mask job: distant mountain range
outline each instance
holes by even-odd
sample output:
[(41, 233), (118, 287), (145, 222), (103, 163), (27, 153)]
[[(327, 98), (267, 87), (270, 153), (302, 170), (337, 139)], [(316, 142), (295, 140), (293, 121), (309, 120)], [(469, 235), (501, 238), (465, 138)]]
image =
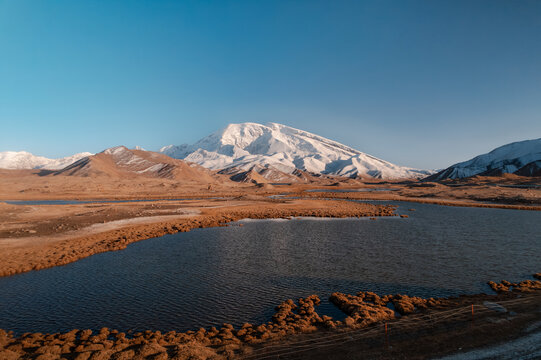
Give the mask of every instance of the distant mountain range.
[(139, 147), (131, 150), (121, 146), (108, 149), (98, 154), (82, 153), (59, 159), (50, 159), (25, 152), (0, 151), (0, 169), (35, 169), (48, 170), (57, 175), (89, 176), (94, 175), (123, 176), (127, 174), (167, 178), (211, 180), (217, 172), (236, 181), (261, 183), (294, 182), (310, 182), (322, 177), (339, 176), (366, 179), (404, 179), (413, 178), (434, 181), (467, 177), (478, 175), (498, 175), (509, 173), (525, 176), (541, 176), (541, 139), (522, 141), (502, 146), (488, 153), (454, 165), (437, 173), (429, 170), (421, 170), (395, 165), (329, 139), (301, 130), (275, 123), (265, 125), (254, 123), (233, 124), (202, 139), (192, 145), (171, 145), (161, 148), (159, 153), (147, 151)]
[(44, 157), (34, 155), (28, 152), (22, 151), (17, 152), (11, 151), (6, 151), (4, 152), (0, 152), (0, 168), (7, 169), (46, 169), (57, 170), (65, 167), (82, 158), (89, 156), (94, 154), (87, 152), (80, 153), (70, 156), (57, 159), (51, 159)]
[(432, 173), (431, 171), (421, 170), (395, 165), (329, 139), (301, 130), (275, 123), (264, 125), (255, 123), (229, 124), (225, 129), (216, 132), (191, 145), (186, 144), (178, 146), (170, 145), (164, 147), (159, 151), (172, 157), (196, 163), (210, 169), (221, 170), (230, 174), (254, 171), (267, 178), (272, 172), (276, 178), (277, 171), (285, 177), (303, 173), (337, 175), (347, 177), (374, 178), (383, 179), (422, 178)]
[(541, 137), (540, 139), (520, 141), (508, 144), (497, 148), (488, 153), (477, 156), (467, 161), (455, 164), (425, 179), (429, 181), (437, 181), (447, 179), (452, 179), (469, 177), (477, 175), (484, 176), (496, 176), (508, 173), (525, 176), (541, 176)]

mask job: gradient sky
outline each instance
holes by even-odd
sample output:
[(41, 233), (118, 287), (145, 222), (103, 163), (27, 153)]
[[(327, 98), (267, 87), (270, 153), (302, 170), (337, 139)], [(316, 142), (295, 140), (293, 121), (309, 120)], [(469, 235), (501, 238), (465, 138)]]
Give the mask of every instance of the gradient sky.
[(74, 1), (0, 0), (0, 151), (23, 150), (49, 157), (60, 157), (83, 151), (97, 152), (114, 145), (141, 146), (152, 151), (169, 144), (191, 143), (233, 122), (277, 122), (319, 134), (394, 163), (422, 168), (442, 168), (510, 142), (541, 137), (541, 1), (456, 0), (398, 1), (155, 1)]

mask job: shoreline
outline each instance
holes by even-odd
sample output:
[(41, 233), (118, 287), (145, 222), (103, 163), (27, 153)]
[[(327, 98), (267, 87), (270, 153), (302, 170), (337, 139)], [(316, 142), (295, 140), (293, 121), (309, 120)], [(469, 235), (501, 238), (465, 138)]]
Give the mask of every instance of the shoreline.
[[(535, 280), (525, 280), (519, 283), (488, 283), (498, 292), (494, 295), (481, 294), (442, 298), (421, 298), (398, 294), (380, 296), (371, 292), (360, 292), (355, 295), (337, 293), (331, 294), (331, 301), (348, 316), (342, 321), (337, 321), (328, 316), (318, 314), (315, 307), (321, 302), (317, 295), (312, 295), (297, 301), (287, 300), (277, 306), (271, 320), (263, 324), (245, 324), (237, 329), (226, 323), (222, 327), (183, 332), (170, 331), (163, 334), (159, 331), (145, 331), (130, 335), (103, 327), (99, 332), (75, 329), (69, 332), (52, 334), (26, 333), (16, 338), (12, 333), (0, 329), (0, 357), (7, 359), (31, 358), (44, 359), (57, 359), (66, 355), (74, 359), (186, 359), (190, 358), (207, 359), (219, 359), (304, 358), (308, 359), (345, 358), (352, 347), (357, 351), (361, 349), (368, 355), (371, 351), (375, 358), (395, 358), (406, 353), (422, 359), (427, 355), (449, 355), (461, 350), (477, 348), (515, 338), (520, 335), (520, 330), (541, 320), (541, 281)], [(511, 332), (487, 333), (487, 329), (500, 328), (508, 321)], [(440, 348), (437, 342), (446, 341), (446, 346)], [(465, 347), (455, 348), (457, 341)], [(541, 272), (533, 276), (541, 279)], [(416, 344), (415, 350), (410, 346)]]
[[(256, 219), (289, 218), (306, 216), (336, 218), (394, 216), (394, 207), (389, 206), (339, 201), (303, 200), (297, 201), (285, 200), (279, 202), (275, 201), (245, 202), (214, 203), (210, 204), (219, 206), (190, 206), (191, 211), (199, 211), (200, 215), (190, 216), (179, 215), (174, 220), (164, 221), (154, 221), (144, 224), (129, 224), (125, 226), (101, 232), (80, 236), (76, 231), (72, 235), (42, 237), (29, 237), (22, 240), (16, 237), (0, 239), (0, 272), (0, 276), (8, 276), (33, 270), (39, 270), (67, 264), (98, 253), (125, 249), (130, 243), (180, 232), (185, 232), (198, 228), (202, 228), (226, 226), (232, 222), (247, 218)], [(100, 226), (107, 226), (106, 222)]]
[(500, 203), (490, 203), (475, 201), (455, 200), (451, 199), (429, 198), (420, 199), (415, 197), (393, 196), (388, 196), (384, 197), (378, 196), (371, 197), (361, 196), (356, 197), (351, 195), (353, 193), (335, 192), (318, 192), (316, 193), (303, 191), (305, 192), (286, 195), (280, 199), (287, 199), (291, 196), (293, 197), (298, 196), (307, 199), (339, 199), (344, 200), (369, 201), (387, 201), (408, 202), (446, 206), (461, 207), (492, 208), (514, 210), (537, 211), (541, 211), (541, 205), (523, 205)]
[[(130, 243), (199, 228), (227, 226), (232, 222), (244, 219), (270, 219), (303, 217), (326, 218), (356, 218), (361, 217), (374, 218), (382, 216), (407, 217), (407, 215), (397, 215), (392, 205), (371, 204), (370, 201), (388, 201), (421, 203), (444, 206), (492, 208), (541, 211), (541, 207), (530, 207), (500, 204), (481, 204), (461, 201), (453, 202), (434, 199), (415, 199), (378, 196), (370, 199), (351, 196), (351, 193), (332, 193), (318, 192), (299, 199), (289, 197), (301, 194), (289, 194), (276, 200), (266, 197), (245, 196), (234, 199), (190, 199), (174, 201), (165, 201), (161, 200), (138, 202), (90, 203), (69, 205), (6, 205), (11, 209), (38, 208), (55, 209), (63, 215), (73, 209), (103, 208), (113, 213), (94, 218), (85, 226), (68, 231), (62, 230), (57, 234), (55, 229), (48, 232), (32, 230), (0, 238), (0, 277), (67, 264), (98, 253), (125, 249)], [(140, 209), (123, 215), (119, 208), (158, 208), (163, 205), (165, 210), (152, 210), (151, 216), (145, 216)], [(56, 219), (48, 218), (41, 222), (54, 224)], [(65, 225), (59, 218), (59, 228)], [(326, 197), (332, 194), (332, 198)], [(76, 214), (72, 218), (80, 216)]]
[[(344, 192), (313, 192), (302, 191), (298, 192), (290, 192), (286, 194), (270, 192), (263, 195), (259, 194), (255, 195), (261, 200), (290, 200), (296, 197), (306, 200), (317, 199), (370, 201), (387, 201), (410, 202), (445, 206), (487, 208), (534, 211), (541, 211), (541, 205), (524, 205), (512, 203), (512, 201), (490, 202), (475, 200), (454, 199), (433, 197), (431, 198), (411, 197), (391, 194), (387, 196), (381, 192), (377, 192), (379, 196), (366, 196), (366, 193)], [(19, 199), (8, 199), (0, 200), (0, 204), (3, 203), (11, 205), (23, 206), (25, 205), (30, 206), (35, 204), (11, 204), (8, 202), (43, 201), (79, 201), (83, 204), (92, 205), (139, 203), (186, 201), (224, 200), (223, 201), (242, 199), (246, 196), (236, 194), (220, 194), (211, 196), (205, 195), (172, 197), (160, 196), (150, 196), (140, 197), (136, 196), (124, 197), (106, 197), (102, 198), (90, 197), (62, 197), (62, 199), (47, 197), (33, 197), (31, 200), (26, 197)], [(38, 206), (44, 206), (61, 205), (65, 206), (70, 204), (40, 204)], [(277, 198), (272, 198), (277, 195), (281, 196)], [(351, 194), (359, 194), (359, 196), (355, 196)]]
[[(460, 296), (462, 303), (450, 308), (441, 310), (430, 310), (404, 316), (398, 319), (385, 320), (357, 329), (341, 331), (326, 331), (300, 335), (292, 339), (262, 345), (243, 359), (338, 359), (351, 359), (353, 354), (362, 354), (363, 358), (376, 359), (433, 359), (438, 358), (481, 359), (494, 358), (486, 355), (487, 347), (494, 348), (502, 347), (500, 354), (507, 355), (504, 359), (517, 359), (528, 358), (528, 349), (506, 349), (506, 344), (512, 341), (519, 341), (534, 334), (541, 337), (541, 292), (537, 290), (530, 294), (518, 293), (491, 295), (480, 294)], [(484, 354), (482, 357), (468, 357), (472, 353)], [(538, 345), (533, 351), (541, 350)], [(520, 354), (527, 356), (514, 356)]]

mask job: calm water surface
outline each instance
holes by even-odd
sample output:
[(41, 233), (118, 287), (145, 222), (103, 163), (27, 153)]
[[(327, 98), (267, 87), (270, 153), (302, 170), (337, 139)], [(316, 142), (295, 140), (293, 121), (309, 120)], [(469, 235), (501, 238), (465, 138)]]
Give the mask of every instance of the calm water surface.
[(541, 212), (494, 209), (454, 207), (398, 202), (400, 213), (409, 214), (409, 218), (381, 218), (376, 221), (365, 219), (316, 219), (243, 221), (243, 226), (202, 229), (152, 239), (129, 245), (126, 250), (95, 255), (65, 266), (0, 279), (0, 328), (13, 330), (18, 333), (29, 331), (51, 332), (85, 328), (99, 329), (104, 326), (123, 330), (185, 330), (231, 322), (237, 326), (245, 322), (262, 322), (270, 320), (274, 307), (285, 299), (302, 297), (315, 293), (324, 300), (318, 311), (340, 318), (344, 316), (325, 300), (334, 291), (353, 293), (362, 290), (371, 290), (380, 293), (403, 293), (422, 296), (446, 296), (464, 293), (490, 292), (486, 280), (521, 280), (541, 270)]

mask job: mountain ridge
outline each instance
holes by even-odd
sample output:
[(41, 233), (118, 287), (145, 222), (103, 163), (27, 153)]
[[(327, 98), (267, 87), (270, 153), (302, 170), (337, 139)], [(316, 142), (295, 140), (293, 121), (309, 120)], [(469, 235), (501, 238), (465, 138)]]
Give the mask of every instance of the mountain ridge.
[(42, 156), (38, 156), (26, 151), (5, 151), (0, 153), (0, 168), (5, 169), (35, 169), (58, 170), (63, 168), (85, 157), (95, 155), (89, 152), (84, 152), (61, 158), (53, 159), (47, 158)]
[(441, 171), (426, 178), (427, 181), (438, 181), (446, 179), (453, 179), (469, 177), (478, 175), (483, 176), (495, 176), (510, 173), (521, 175), (532, 176), (539, 173), (539, 164), (541, 160), (541, 138), (514, 142), (500, 146), (487, 153), (479, 155), (469, 160), (457, 163)]
[(203, 168), (196, 164), (191, 164), (179, 159), (174, 159), (163, 154), (144, 150), (130, 149), (124, 146), (117, 146), (103, 150), (100, 153), (82, 158), (60, 170), (52, 171), (48, 175), (52, 175), (81, 176), (86, 177), (90, 176), (125, 177), (136, 177), (141, 176), (148, 177), (173, 179), (179, 181), (186, 181), (210, 183), (215, 181), (215, 176), (208, 170)]

